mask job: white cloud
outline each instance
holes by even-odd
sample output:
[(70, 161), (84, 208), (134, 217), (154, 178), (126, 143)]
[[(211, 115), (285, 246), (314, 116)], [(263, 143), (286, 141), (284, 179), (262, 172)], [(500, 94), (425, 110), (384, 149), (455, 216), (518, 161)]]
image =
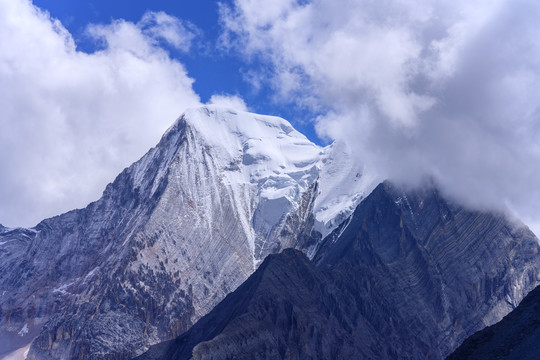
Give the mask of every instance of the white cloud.
[(192, 24), (183, 22), (178, 19), (163, 12), (146, 12), (137, 25), (142, 30), (144, 34), (149, 36), (157, 40), (164, 40), (171, 45), (181, 51), (187, 51), (190, 49), (191, 43), (199, 31)]
[(91, 54), (78, 51), (72, 37), (62, 24), (34, 6), (28, 0), (0, 0), (0, 125), (0, 223), (10, 226), (30, 226), (42, 219), (76, 207), (83, 207), (90, 201), (97, 199), (106, 185), (126, 166), (136, 160), (155, 144), (166, 129), (185, 108), (200, 105), (200, 99), (192, 88), (192, 80), (181, 63), (171, 59), (159, 45), (160, 40), (183, 51), (188, 50), (195, 35), (179, 20), (163, 13), (147, 13), (138, 24), (117, 20), (108, 25), (90, 26), (88, 34), (103, 44), (101, 50)]
[(214, 105), (227, 108), (235, 109), (241, 111), (248, 111), (247, 106), (243, 99), (238, 96), (234, 95), (219, 95), (215, 94), (209, 99), (208, 104)]
[(321, 136), (348, 142), (366, 165), (383, 176), (413, 183), (427, 175), (434, 176), (443, 186), (447, 194), (476, 207), (509, 208), (540, 232), (540, 187), (536, 184), (540, 175), (540, 24), (538, 18), (540, 3), (533, 0), (496, 0), (439, 2), (430, 0), (409, 1), (329, 0), (262, 2), (252, 0), (236, 0), (233, 7), (222, 6), (221, 17), (227, 31), (223, 38), (224, 44), (271, 67), (272, 71), (267, 80), (283, 100), (329, 108), (317, 121)]

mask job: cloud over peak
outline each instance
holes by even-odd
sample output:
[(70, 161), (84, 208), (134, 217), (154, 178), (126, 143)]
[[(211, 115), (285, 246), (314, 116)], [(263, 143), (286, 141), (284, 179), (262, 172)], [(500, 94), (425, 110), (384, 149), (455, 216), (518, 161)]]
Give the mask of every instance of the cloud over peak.
[(512, 210), (539, 231), (540, 187), (536, 184), (540, 174), (540, 53), (540, 24), (537, 20), (540, 13), (540, 4), (532, 0), (463, 1), (439, 2), (428, 0), (415, 1), (323, 0), (304, 1), (284, 0), (265, 5), (253, 0), (236, 0), (233, 5), (222, 9), (223, 21), (227, 29), (224, 41), (250, 58), (256, 57), (273, 71), (260, 72), (284, 100), (329, 109), (318, 117), (318, 130), (321, 136), (349, 143), (366, 166), (384, 177), (415, 184), (426, 176), (434, 177), (449, 195), (473, 206)]

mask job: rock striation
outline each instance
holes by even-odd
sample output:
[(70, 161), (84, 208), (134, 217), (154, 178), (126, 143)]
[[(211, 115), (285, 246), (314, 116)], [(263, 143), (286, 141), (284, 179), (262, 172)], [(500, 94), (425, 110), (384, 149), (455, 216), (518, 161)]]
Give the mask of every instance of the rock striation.
[(516, 309), (511, 312), (496, 324), (479, 331), (468, 338), (447, 358), (448, 360), (467, 359), (500, 359), (511, 360), (540, 359), (540, 349), (538, 345), (540, 341), (540, 287), (537, 287), (529, 293)]
[[(289, 247), (295, 247), (314, 252), (322, 235), (313, 229), (315, 225), (327, 232), (335, 225), (326, 212), (323, 222), (318, 220), (314, 202), (320, 191), (319, 183), (325, 178), (320, 169), (326, 162), (333, 163), (333, 147), (321, 148), (311, 143), (283, 119), (212, 107), (187, 110), (165, 134), (158, 145), (137, 162), (122, 172), (104, 191), (102, 198), (87, 207), (45, 220), (32, 229), (0, 229), (0, 339), (0, 355), (32, 342), (28, 356), (30, 360), (59, 359), (127, 359), (143, 352), (152, 344), (179, 336), (249, 277), (267, 255)], [(352, 211), (350, 204), (337, 213), (342, 215)], [(328, 207), (320, 200), (317, 205), (321, 213)], [(367, 185), (357, 185), (355, 191)]]
[(287, 250), (280, 254), (270, 256), (250, 278), (184, 334), (172, 341), (153, 346), (138, 360), (177, 359), (410, 359), (442, 359), (449, 354), (470, 334), (496, 322), (515, 307), (528, 292), (538, 284), (540, 271), (538, 239), (526, 227), (507, 221), (503, 215), (468, 210), (446, 200), (432, 185), (417, 191), (403, 191), (388, 183), (382, 183), (356, 208), (353, 215), (323, 241), (312, 262), (296, 250)]
[[(355, 308), (355, 298), (339, 284), (333, 284), (331, 275), (317, 267), (299, 250), (287, 249), (280, 254), (268, 256), (256, 272), (234, 292), (226, 297), (214, 310), (200, 320), (187, 332), (175, 340), (152, 346), (148, 352), (136, 360), (180, 359), (310, 359), (325, 358), (329, 359), (352, 358), (359, 354), (355, 345), (356, 338), (352, 333), (356, 326), (353, 318), (347, 313)], [(366, 345), (374, 342), (376, 334), (374, 330), (360, 335), (365, 337)], [(364, 355), (374, 355), (367, 346)]]

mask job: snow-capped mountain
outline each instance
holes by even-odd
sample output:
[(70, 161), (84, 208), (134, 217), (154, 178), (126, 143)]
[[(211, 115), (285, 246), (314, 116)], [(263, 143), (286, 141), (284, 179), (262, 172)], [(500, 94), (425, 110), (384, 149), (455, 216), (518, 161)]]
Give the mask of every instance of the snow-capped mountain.
[[(229, 110), (204, 107), (187, 111), (184, 116), (192, 126), (193, 134), (192, 142), (195, 146), (184, 159), (183, 164), (190, 164), (190, 160), (201, 164), (205, 156), (210, 163), (213, 172), (207, 174), (205, 179), (216, 178), (228, 188), (238, 215), (242, 217), (255, 261), (261, 261), (268, 254), (274, 252), (284, 244), (275, 240), (280, 236), (286, 215), (297, 212), (302, 203), (301, 197), (316, 183), (317, 190), (313, 197), (314, 228), (324, 237), (350, 215), (356, 206), (377, 184), (376, 177), (363, 174), (364, 170), (353, 158), (349, 149), (343, 144), (335, 144), (322, 148), (314, 144), (296, 130), (284, 119)], [(211, 218), (210, 212), (214, 205), (200, 199), (199, 203), (205, 205), (207, 218)], [(199, 184), (197, 178), (182, 179), (181, 183)], [(194, 174), (197, 170), (186, 168), (185, 173)]]
[(0, 344), (0, 355), (36, 337), (29, 352), (29, 359), (80, 358), (125, 358), (145, 350), (148, 345), (180, 334), (249, 276), (266, 255), (293, 246), (314, 254), (319, 240), (347, 217), (373, 184), (363, 178), (343, 149), (337, 146), (322, 148), (310, 142), (283, 119), (212, 107), (187, 110), (166, 133), (158, 145), (137, 162), (125, 170), (105, 190), (101, 199), (84, 208), (45, 220), (32, 229), (2, 229), (0, 236), (0, 278), (1, 310), (0, 337), (12, 340)]
[[(186, 111), (163, 136), (159, 144), (110, 183), (99, 200), (79, 209), (45, 220), (32, 229), (10, 229), (0, 226), (0, 358), (12, 351), (30, 345), (28, 360), (63, 359), (129, 359), (146, 351), (149, 346), (184, 333), (226, 297), (248, 279), (269, 255), (291, 247), (308, 254), (293, 267), (284, 267), (286, 256), (270, 267), (283, 286), (276, 288), (273, 281), (265, 281), (262, 288), (250, 288), (268, 309), (255, 308), (255, 317), (275, 308), (274, 316), (287, 321), (267, 330), (279, 339), (291, 318), (290, 308), (274, 302), (301, 290), (322, 313), (317, 326), (331, 320), (337, 335), (351, 331), (342, 325), (353, 324), (359, 335), (372, 334), (373, 350), (415, 349), (408, 337), (417, 333), (424, 355), (435, 354), (436, 359), (452, 350), (460, 339), (485, 325), (501, 319), (538, 281), (538, 241), (528, 229), (508, 223), (502, 216), (468, 211), (443, 199), (434, 188), (408, 194), (379, 183), (378, 177), (358, 163), (342, 143), (323, 148), (313, 144), (283, 119), (209, 106)], [(225, 328), (239, 313), (213, 312)], [(390, 328), (399, 339), (395, 347), (382, 345)], [(314, 334), (302, 328), (297, 339), (318, 341)], [(252, 333), (256, 345), (270, 346), (262, 334)], [(356, 307), (343, 312), (338, 299), (344, 299)], [(222, 354), (219, 340), (210, 346), (215, 354)], [(346, 349), (353, 351), (357, 340), (350, 338)], [(415, 325), (413, 333), (397, 323)], [(242, 346), (232, 342), (231, 350), (243, 351)], [(285, 283), (291, 277), (308, 283)], [(192, 340), (194, 345), (201, 340), (197, 335)], [(241, 291), (233, 297), (244, 298)], [(368, 323), (358, 324), (359, 317)]]

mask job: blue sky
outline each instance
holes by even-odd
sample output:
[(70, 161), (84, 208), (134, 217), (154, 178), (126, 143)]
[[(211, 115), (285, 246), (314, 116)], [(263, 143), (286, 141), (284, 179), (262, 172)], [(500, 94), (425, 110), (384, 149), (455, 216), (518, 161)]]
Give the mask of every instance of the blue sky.
[(343, 143), (366, 172), (412, 186), (428, 176), (436, 180), (446, 195), (472, 208), (501, 210), (519, 218), (540, 232), (540, 112), (540, 2), (534, 0), (418, 1), (396, 0), (231, 0), (221, 2), (221, 12), (216, 1), (0, 0), (0, 171), (0, 223), (10, 226), (32, 226), (42, 219), (95, 201), (119, 172), (141, 157), (186, 108), (213, 103), (284, 117), (313, 141), (324, 144), (334, 141)]
[[(234, 52), (219, 46), (219, 38), (224, 33), (219, 14), (219, 5), (217, 1), (206, 0), (188, 1), (172, 1), (164, 0), (148, 1), (140, 0), (136, 1), (120, 0), (111, 1), (101, 0), (86, 1), (34, 0), (34, 4), (47, 11), (55, 18), (59, 19), (73, 36), (80, 51), (91, 52), (96, 51), (96, 41), (86, 36), (86, 29), (89, 24), (107, 24), (116, 19), (123, 19), (136, 23), (149, 11), (162, 11), (192, 24), (197, 28), (198, 34), (194, 44), (188, 53), (179, 52), (165, 44), (170, 56), (177, 59), (185, 65), (189, 76), (195, 80), (193, 87), (203, 102), (207, 102), (212, 95), (221, 93), (241, 96), (252, 112), (280, 116), (290, 121), (295, 127), (312, 141), (325, 146), (329, 140), (321, 140), (315, 131), (312, 120), (318, 115), (307, 107), (293, 103), (284, 103), (273, 99), (271, 90), (267, 84), (255, 89), (243, 76), (253, 68), (265, 67), (255, 57), (248, 60)], [(231, 6), (232, 1), (222, 1), (221, 4)]]

